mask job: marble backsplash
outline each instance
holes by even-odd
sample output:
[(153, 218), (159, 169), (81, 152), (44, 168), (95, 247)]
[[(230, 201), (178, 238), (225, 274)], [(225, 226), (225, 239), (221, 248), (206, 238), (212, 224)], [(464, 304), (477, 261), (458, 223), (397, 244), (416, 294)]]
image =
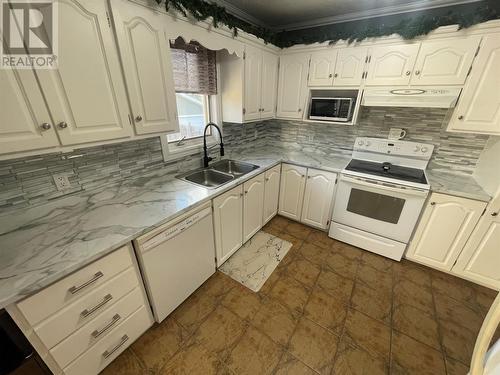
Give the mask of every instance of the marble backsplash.
[[(401, 127), (408, 130), (407, 140), (431, 143), (436, 146), (430, 168), (452, 170), (470, 175), (474, 170), (477, 160), (486, 143), (488, 136), (445, 132), (447, 109), (362, 107), (357, 126), (343, 126), (299, 121), (271, 120), (248, 124), (224, 124), (224, 141), (228, 155), (233, 151), (243, 152), (256, 146), (269, 145), (314, 151), (326, 154), (349, 156), (356, 136), (387, 137), (390, 127)], [(79, 149), (65, 153), (55, 153), (9, 160), (0, 161), (0, 210), (15, 207), (24, 207), (41, 203), (74, 193), (114, 184), (123, 179), (136, 177), (138, 174), (153, 173), (160, 168), (167, 168), (176, 173), (201, 166), (201, 155), (197, 153), (164, 162), (159, 137)], [(69, 176), (72, 187), (64, 191), (57, 191), (51, 175), (63, 173)]]

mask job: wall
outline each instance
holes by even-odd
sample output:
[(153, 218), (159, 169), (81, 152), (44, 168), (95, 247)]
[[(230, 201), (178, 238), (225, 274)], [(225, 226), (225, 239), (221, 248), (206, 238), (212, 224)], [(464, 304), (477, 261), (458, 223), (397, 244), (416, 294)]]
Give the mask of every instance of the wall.
[(396, 127), (408, 129), (405, 140), (410, 141), (430, 143), (435, 145), (435, 150), (429, 168), (436, 169), (442, 168), (468, 174), (473, 173), (478, 159), (489, 137), (485, 135), (446, 132), (448, 109), (381, 107), (361, 107), (357, 124), (353, 126), (305, 122), (301, 121), (269, 120), (265, 122), (267, 131), (265, 135), (269, 144), (280, 146), (289, 147), (335, 155), (350, 155), (356, 136), (387, 137), (390, 127)]

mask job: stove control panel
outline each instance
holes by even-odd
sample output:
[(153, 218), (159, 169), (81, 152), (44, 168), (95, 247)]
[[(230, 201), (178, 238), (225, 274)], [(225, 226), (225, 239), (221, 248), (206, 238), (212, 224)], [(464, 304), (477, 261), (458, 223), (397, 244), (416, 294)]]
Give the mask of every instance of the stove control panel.
[(414, 157), (420, 159), (429, 160), (433, 153), (434, 145), (422, 143), (397, 140), (392, 140), (381, 138), (357, 137), (354, 146), (354, 151), (388, 155), (404, 157)]

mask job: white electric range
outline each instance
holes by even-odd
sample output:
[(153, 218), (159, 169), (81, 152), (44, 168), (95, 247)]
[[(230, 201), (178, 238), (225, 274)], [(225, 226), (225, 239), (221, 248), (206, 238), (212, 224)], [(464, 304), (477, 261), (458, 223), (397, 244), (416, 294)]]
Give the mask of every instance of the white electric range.
[(378, 138), (357, 137), (355, 142), (352, 159), (340, 175), (329, 233), (330, 237), (399, 261), (403, 255), (430, 189), (425, 170), (433, 151), (434, 145)]

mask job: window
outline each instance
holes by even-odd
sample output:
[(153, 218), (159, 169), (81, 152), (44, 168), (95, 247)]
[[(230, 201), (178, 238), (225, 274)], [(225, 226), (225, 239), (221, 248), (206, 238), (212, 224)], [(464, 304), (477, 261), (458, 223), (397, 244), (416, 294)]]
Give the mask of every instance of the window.
[[(195, 42), (185, 43), (182, 38), (177, 38), (175, 41), (170, 43), (176, 93), (177, 109), (179, 122), (180, 132), (175, 134), (169, 134), (167, 137), (168, 142), (180, 145), (186, 143), (178, 141), (186, 141), (191, 144), (199, 142), (204, 130), (205, 126), (211, 119), (211, 106), (213, 99), (217, 92), (216, 57), (215, 52), (207, 49)], [(211, 135), (211, 128), (209, 133), (207, 129), (207, 135)]]

